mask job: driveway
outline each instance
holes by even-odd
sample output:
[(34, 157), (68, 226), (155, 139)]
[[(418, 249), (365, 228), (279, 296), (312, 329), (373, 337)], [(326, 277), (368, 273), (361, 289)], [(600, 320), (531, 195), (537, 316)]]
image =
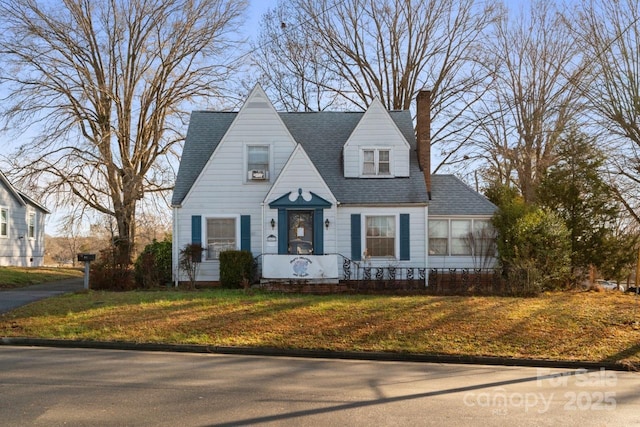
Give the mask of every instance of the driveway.
[(0, 314), (8, 312), (14, 309), (32, 302), (58, 295), (82, 290), (84, 286), (84, 278), (75, 278), (64, 280), (39, 284), (15, 289), (5, 290), (0, 290)]

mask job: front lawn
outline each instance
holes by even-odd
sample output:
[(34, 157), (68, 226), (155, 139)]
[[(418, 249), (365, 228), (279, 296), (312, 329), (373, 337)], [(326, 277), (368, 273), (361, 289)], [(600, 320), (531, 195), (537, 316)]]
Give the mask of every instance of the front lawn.
[(0, 289), (9, 289), (47, 282), (79, 277), (83, 277), (83, 271), (79, 269), (50, 267), (0, 267)]
[(76, 340), (121, 341), (140, 343), (162, 343), (348, 351), (398, 352), (424, 354), (486, 356), (631, 363), (640, 365), (640, 302), (636, 296), (619, 292), (576, 292), (550, 293), (534, 298), (410, 296), (332, 295), (323, 296), (253, 293), (217, 289), (201, 291), (109, 292), (90, 291), (37, 302), (0, 316), (0, 336)]

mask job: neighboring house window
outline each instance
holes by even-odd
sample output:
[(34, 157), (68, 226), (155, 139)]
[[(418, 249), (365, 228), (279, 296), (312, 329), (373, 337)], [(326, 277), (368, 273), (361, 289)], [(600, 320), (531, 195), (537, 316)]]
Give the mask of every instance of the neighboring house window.
[(35, 227), (36, 213), (34, 212), (29, 212), (28, 215), (27, 221), (27, 225), (28, 229), (27, 230), (28, 238), (33, 239), (35, 238)]
[(206, 223), (206, 242), (207, 244), (206, 259), (210, 260), (219, 259), (220, 252), (227, 250), (237, 250), (237, 240), (236, 236), (237, 230), (235, 218), (207, 218)]
[(8, 222), (9, 212), (7, 208), (0, 208), (0, 237), (8, 237)]
[(448, 231), (449, 225), (448, 220), (429, 220), (428, 226), (429, 240), (429, 255), (448, 255)]
[(386, 149), (365, 149), (363, 152), (363, 160), (362, 175), (371, 176), (388, 176), (391, 174), (390, 167), (390, 150)]
[(248, 180), (268, 180), (270, 151), (268, 145), (247, 145), (247, 162)]
[(376, 257), (395, 257), (396, 251), (396, 216), (366, 216), (366, 231), (365, 252), (367, 256)]

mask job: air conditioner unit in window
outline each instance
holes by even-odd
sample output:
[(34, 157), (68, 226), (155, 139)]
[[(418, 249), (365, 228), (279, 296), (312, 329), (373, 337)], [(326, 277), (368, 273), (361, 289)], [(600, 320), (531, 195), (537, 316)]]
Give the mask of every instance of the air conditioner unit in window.
[(268, 178), (268, 171), (264, 170), (250, 170), (248, 173), (248, 179), (251, 180), (267, 180)]

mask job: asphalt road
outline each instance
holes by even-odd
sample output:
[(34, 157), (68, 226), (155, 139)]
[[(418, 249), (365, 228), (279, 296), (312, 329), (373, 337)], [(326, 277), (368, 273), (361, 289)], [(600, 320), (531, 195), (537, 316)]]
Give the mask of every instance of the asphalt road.
[(26, 304), (42, 299), (51, 297), (65, 293), (79, 291), (84, 288), (84, 278), (70, 279), (13, 289), (7, 290), (0, 290), (0, 314), (5, 313)]
[(0, 425), (16, 426), (204, 426), (215, 425), (326, 426), (449, 426), (640, 426), (640, 373), (540, 368), (320, 359), (88, 349), (0, 346)]

